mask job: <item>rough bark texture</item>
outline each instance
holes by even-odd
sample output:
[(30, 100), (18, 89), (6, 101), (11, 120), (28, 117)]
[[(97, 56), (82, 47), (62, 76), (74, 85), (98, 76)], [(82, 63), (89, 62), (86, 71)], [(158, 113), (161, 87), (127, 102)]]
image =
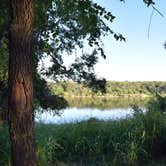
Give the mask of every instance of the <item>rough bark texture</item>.
[(10, 128), (9, 130), (10, 134), (12, 157), (12, 166), (36, 166), (36, 159), (34, 141), (34, 122), (33, 103), (32, 105), (33, 100), (33, 96), (32, 73), (32, 44), (33, 22), (33, 17), (34, 13), (33, 8), (33, 0), (10, 0), (11, 23), (10, 24), (10, 37), (9, 46), (10, 50), (9, 57), (9, 114), (9, 122)]

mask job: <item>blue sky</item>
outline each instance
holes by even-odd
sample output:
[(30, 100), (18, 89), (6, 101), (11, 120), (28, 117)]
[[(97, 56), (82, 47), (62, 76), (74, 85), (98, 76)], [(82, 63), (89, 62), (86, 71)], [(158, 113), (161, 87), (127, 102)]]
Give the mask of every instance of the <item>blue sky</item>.
[(148, 40), (148, 28), (150, 20), (150, 16), (153, 8), (147, 8), (143, 2), (143, 0), (126, 0), (125, 4), (118, 0), (94, 0), (103, 6), (108, 10), (112, 12), (116, 17), (113, 24), (111, 24), (112, 29), (117, 32), (122, 33), (126, 38), (126, 42), (116, 42), (113, 37), (109, 36), (103, 39), (104, 43), (104, 48), (108, 59), (104, 60), (100, 59), (99, 65), (96, 65), (95, 69), (99, 76), (100, 77), (104, 77), (108, 80), (123, 81), (166, 81), (166, 51), (163, 46), (163, 45), (166, 40), (166, 0), (156, 0), (156, 6), (162, 13), (165, 17), (163, 18), (157, 13), (155, 11), (153, 16), (150, 31), (150, 36)]

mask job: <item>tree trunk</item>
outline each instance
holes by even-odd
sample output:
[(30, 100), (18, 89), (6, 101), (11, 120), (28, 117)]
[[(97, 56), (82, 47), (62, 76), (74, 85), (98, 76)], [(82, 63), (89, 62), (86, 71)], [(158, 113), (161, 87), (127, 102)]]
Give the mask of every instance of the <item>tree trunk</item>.
[(9, 56), (9, 116), (9, 128), (11, 144), (12, 160), (12, 166), (33, 166), (37, 165), (36, 160), (34, 138), (34, 123), (33, 100), (33, 94), (32, 71), (32, 44), (33, 22), (34, 12), (33, 8), (33, 4), (34, 4), (33, 0), (10, 0), (10, 9), (11, 19), (10, 28), (9, 51), (10, 49)]

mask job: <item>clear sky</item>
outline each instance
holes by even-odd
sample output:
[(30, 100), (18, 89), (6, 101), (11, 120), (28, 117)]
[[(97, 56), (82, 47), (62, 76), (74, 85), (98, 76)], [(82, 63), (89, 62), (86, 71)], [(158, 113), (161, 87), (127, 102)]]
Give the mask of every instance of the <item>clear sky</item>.
[(166, 51), (163, 45), (166, 40), (166, 0), (156, 0), (156, 7), (165, 15), (163, 19), (158, 13), (154, 12), (150, 29), (150, 36), (148, 40), (148, 28), (150, 20), (150, 16), (153, 8), (147, 8), (143, 2), (143, 0), (126, 0), (125, 3), (120, 2), (120, 0), (94, 0), (103, 6), (108, 10), (112, 12), (116, 17), (113, 24), (111, 24), (112, 29), (116, 32), (122, 33), (126, 38), (126, 42), (117, 42), (110, 36), (104, 39), (104, 47), (107, 57), (106, 61), (101, 59), (98, 65), (96, 65), (96, 71), (100, 77), (104, 77), (108, 80), (123, 81), (166, 81)]

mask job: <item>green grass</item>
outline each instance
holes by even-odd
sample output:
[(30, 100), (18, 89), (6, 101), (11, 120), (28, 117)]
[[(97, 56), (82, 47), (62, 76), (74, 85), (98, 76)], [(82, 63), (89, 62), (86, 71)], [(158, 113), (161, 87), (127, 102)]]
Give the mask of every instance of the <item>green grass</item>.
[[(136, 113), (134, 117), (130, 119), (118, 121), (110, 121), (106, 122), (102, 121), (97, 121), (96, 119), (92, 119), (88, 121), (75, 124), (53, 125), (36, 124), (36, 140), (38, 161), (38, 165), (42, 166), (51, 165), (65, 166), (80, 165), (93, 165), (106, 166), (113, 165), (117, 166), (122, 165), (162, 165), (166, 164), (165, 160), (166, 152), (166, 115), (154, 110), (150, 111), (145, 114), (139, 113), (138, 108)], [(0, 165), (9, 165), (10, 161), (7, 127), (0, 127)]]
[(48, 156), (44, 158), (43, 164), (49, 162), (49, 165), (60, 165), (60, 163), (63, 165), (73, 165), (74, 163), (77, 165), (109, 165), (110, 162), (112, 166), (113, 165), (137, 165), (150, 162), (152, 165), (152, 160), (157, 160), (162, 157), (166, 155), (166, 119), (165, 115), (164, 115), (159, 112), (151, 111), (144, 115), (140, 113), (136, 113), (135, 117), (131, 119), (119, 121), (113, 121), (105, 122), (99, 121), (92, 119), (88, 121), (75, 124), (55, 125), (44, 125), (38, 124), (36, 129), (36, 136), (38, 139), (38, 150), (43, 152), (42, 156)]
[(9, 142), (8, 127), (5, 125), (1, 125), (0, 128), (0, 165), (5, 166), (9, 166), (10, 164), (10, 149), (9, 151), (10, 147)]

